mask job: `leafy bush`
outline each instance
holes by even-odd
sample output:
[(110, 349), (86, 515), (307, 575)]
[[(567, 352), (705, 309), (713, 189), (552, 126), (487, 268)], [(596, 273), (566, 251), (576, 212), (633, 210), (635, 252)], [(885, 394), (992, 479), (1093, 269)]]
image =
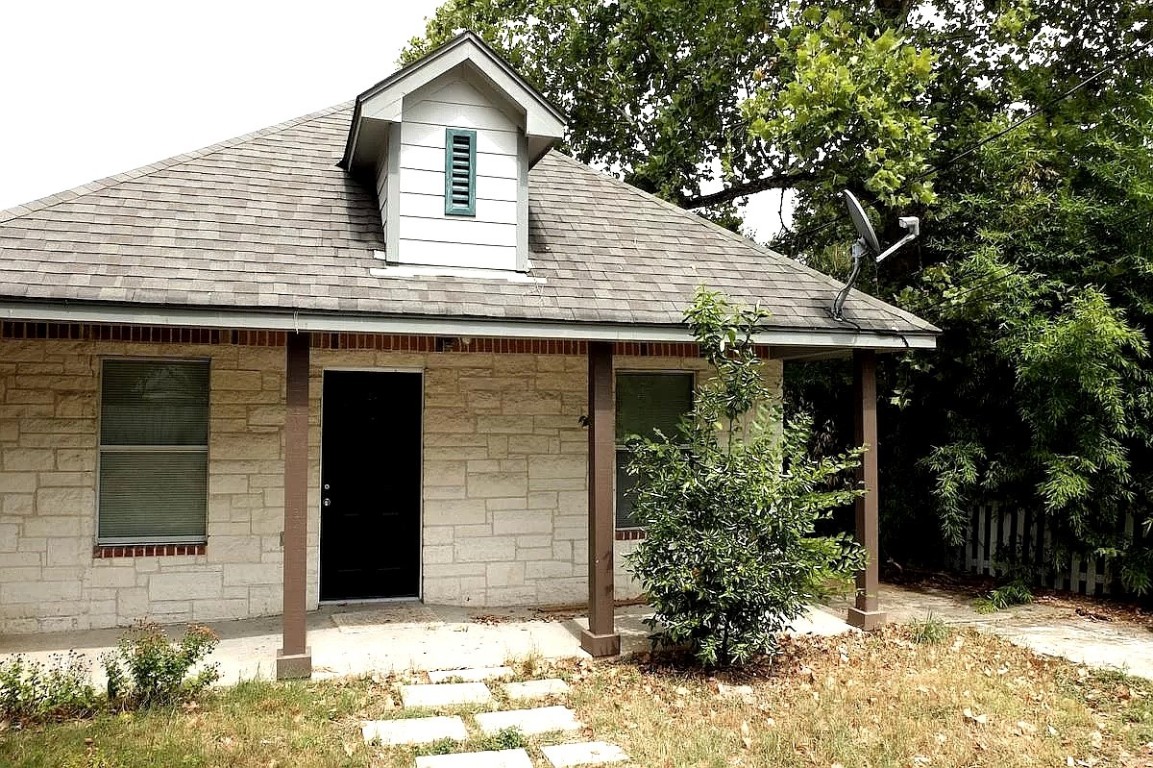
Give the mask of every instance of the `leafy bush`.
[(999, 610), (1003, 610), (1015, 605), (1029, 604), (1033, 601), (1034, 597), (1028, 585), (1020, 581), (1013, 581), (990, 591), (986, 596), (978, 597), (974, 602), (974, 608), (980, 613), (991, 613)]
[(1014, 605), (1028, 604), (1033, 602), (1034, 597), (1030, 589), (1025, 583), (1016, 581), (1004, 585), (991, 591), (989, 597), (990, 601), (997, 609), (1002, 610)]
[(949, 637), (950, 632), (948, 627), (943, 620), (936, 616), (930, 611), (924, 619), (912, 619), (908, 623), (911, 638), (915, 643), (932, 645), (939, 644)]
[(122, 637), (116, 651), (103, 655), (101, 659), (108, 678), (108, 699), (117, 705), (131, 707), (145, 707), (171, 704), (194, 697), (220, 677), (216, 664), (206, 665), (193, 675), (191, 670), (215, 649), (218, 639), (212, 631), (202, 626), (191, 625), (179, 641), (170, 641), (161, 628), (155, 624), (140, 623)]
[(627, 559), (656, 613), (649, 626), (665, 630), (653, 636), (654, 644), (687, 645), (705, 666), (738, 664), (775, 649), (775, 637), (823, 592), (825, 582), (864, 567), (864, 552), (847, 536), (814, 536), (815, 524), (861, 494), (846, 482), (843, 474), (858, 465), (860, 450), (816, 460), (809, 453), (810, 420), (800, 415), (782, 424), (780, 406), (765, 385), (752, 334), (766, 315), (757, 309), (732, 308), (722, 296), (701, 290), (685, 317), (715, 376), (699, 387), (691, 413), (682, 421), (679, 435), (633, 440), (629, 473), (636, 477), (634, 514), (647, 536)]
[(58, 719), (88, 715), (95, 711), (100, 704), (100, 696), (90, 683), (90, 666), (75, 650), (63, 655), (53, 656), (49, 665), (27, 660), (20, 654), (0, 663), (0, 718), (12, 720), (33, 720)]

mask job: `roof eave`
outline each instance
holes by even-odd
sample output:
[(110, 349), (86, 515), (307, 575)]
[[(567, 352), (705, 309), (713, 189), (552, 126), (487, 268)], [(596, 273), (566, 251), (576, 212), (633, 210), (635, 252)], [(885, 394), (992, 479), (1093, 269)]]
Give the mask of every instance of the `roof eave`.
[[(304, 311), (85, 302), (0, 300), (0, 320), (12, 321), (192, 327), (273, 331), (455, 336), (490, 338), (560, 339), (587, 341), (651, 342), (683, 343), (694, 341), (685, 324), (602, 323), (439, 316), (398, 315)], [(825, 350), (869, 349), (895, 351), (936, 348), (936, 334), (915, 330), (843, 330), (799, 328), (766, 328), (754, 338), (757, 344)]]

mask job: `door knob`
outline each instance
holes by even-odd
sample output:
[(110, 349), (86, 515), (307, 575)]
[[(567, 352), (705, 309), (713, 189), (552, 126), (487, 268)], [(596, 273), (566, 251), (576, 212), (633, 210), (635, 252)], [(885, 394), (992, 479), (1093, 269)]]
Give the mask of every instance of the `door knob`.
[(329, 507), (331, 502), (329, 498), (324, 498), (322, 503), (324, 507)]

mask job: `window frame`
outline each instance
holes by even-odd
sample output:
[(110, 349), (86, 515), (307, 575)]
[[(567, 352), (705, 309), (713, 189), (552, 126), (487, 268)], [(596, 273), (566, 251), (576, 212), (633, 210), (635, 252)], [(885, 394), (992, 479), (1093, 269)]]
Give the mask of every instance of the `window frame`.
[[(477, 131), (473, 129), (451, 128), (446, 128), (445, 139), (445, 216), (476, 217), (476, 176), (477, 148)], [(453, 152), (454, 138), (466, 135), (469, 139), (468, 205), (461, 205), (453, 202)]]
[[(614, 372), (613, 382), (614, 390), (614, 415), (617, 404), (617, 399), (619, 395), (618, 377), (622, 375), (676, 375), (689, 377), (690, 383), (690, 409), (695, 405), (699, 371), (673, 368), (616, 368)], [(619, 463), (620, 453), (629, 451), (627, 444), (616, 443), (616, 436), (614, 432), (614, 470), (612, 474), (613, 482), (613, 512), (614, 532), (628, 539), (643, 538), (645, 528), (639, 525), (623, 526), (617, 525), (617, 504), (619, 497), (617, 485), (617, 478), (620, 470)]]
[[(208, 357), (179, 357), (112, 355), (100, 357), (96, 395), (97, 412), (96, 425), (96, 436), (95, 501), (96, 513), (94, 537), (96, 547), (123, 547), (161, 545), (205, 545), (207, 541), (209, 496), (208, 483), (211, 473), (211, 456), (210, 452), (212, 412), (212, 359)], [(102, 463), (106, 453), (205, 454), (205, 501), (204, 508), (205, 534), (200, 536), (101, 537), (100, 532)], [(204, 446), (116, 445), (105, 445), (102, 440), (104, 413), (104, 397), (105, 364), (110, 361), (116, 362), (151, 363), (185, 363), (204, 364), (208, 373), (208, 409)]]

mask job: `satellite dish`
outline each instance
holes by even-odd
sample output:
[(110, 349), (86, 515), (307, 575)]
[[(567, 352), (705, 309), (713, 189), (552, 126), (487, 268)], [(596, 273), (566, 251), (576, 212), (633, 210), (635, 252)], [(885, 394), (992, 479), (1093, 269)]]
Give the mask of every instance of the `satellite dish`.
[(862, 241), (875, 254), (879, 254), (881, 250), (880, 242), (863, 208), (853, 193), (845, 189), (842, 194), (854, 225)]
[(850, 217), (858, 233), (858, 238), (851, 247), (852, 265), (844, 286), (835, 297), (831, 311), (833, 319), (839, 322), (846, 322), (843, 312), (844, 304), (861, 271), (863, 259), (866, 254), (872, 254), (877, 264), (919, 235), (919, 219), (915, 217), (899, 217), (897, 224), (908, 232), (904, 237), (883, 251), (879, 240), (863, 208), (851, 191), (845, 189), (841, 195), (845, 201)]

